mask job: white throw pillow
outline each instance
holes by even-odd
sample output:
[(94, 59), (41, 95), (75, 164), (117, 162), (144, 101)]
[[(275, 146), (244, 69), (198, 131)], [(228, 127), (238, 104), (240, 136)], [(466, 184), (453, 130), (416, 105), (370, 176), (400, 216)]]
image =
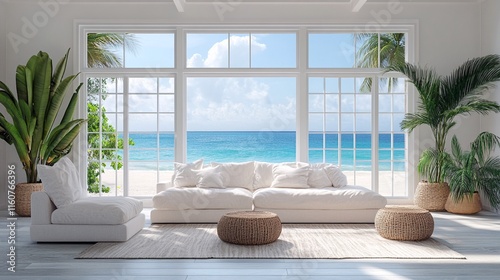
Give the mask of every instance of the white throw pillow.
[(334, 188), (335, 187), (343, 187), (347, 185), (348, 184), (346, 175), (342, 172), (340, 168), (332, 164), (324, 163), (320, 163), (322, 164), (314, 164), (310, 167), (314, 168), (323, 168), (328, 176)]
[(220, 165), (222, 171), (225, 172), (228, 177), (225, 187), (240, 187), (252, 190), (253, 181), (254, 177), (254, 162), (232, 163), (221, 163), (211, 162), (212, 167), (219, 167)]
[(279, 188), (309, 188), (307, 182), (308, 180), (309, 166), (297, 167), (297, 168), (286, 165), (277, 165), (273, 167), (273, 177), (274, 179), (270, 187)]
[(196, 186), (200, 188), (224, 188), (226, 182), (223, 169), (220, 165), (216, 167), (209, 167), (194, 171), (198, 179)]
[(313, 188), (331, 187), (332, 183), (329, 178), (324, 168), (311, 168), (309, 174), (308, 181), (308, 185)]
[(257, 190), (255, 189), (270, 187), (273, 181), (273, 168), (276, 164), (265, 162), (256, 162), (254, 163), (255, 167), (254, 172), (253, 190)]
[(81, 198), (82, 196), (82, 188), (76, 168), (72, 162), (66, 157), (62, 157), (57, 163), (52, 166), (44, 165), (37, 165), (38, 173), (43, 185), (45, 191), (56, 206), (58, 208), (68, 205)]
[(196, 170), (200, 170), (203, 166), (203, 158), (188, 164), (178, 163), (174, 163), (174, 174), (172, 177), (172, 185), (175, 187), (195, 187), (198, 182), (198, 178), (195, 172)]

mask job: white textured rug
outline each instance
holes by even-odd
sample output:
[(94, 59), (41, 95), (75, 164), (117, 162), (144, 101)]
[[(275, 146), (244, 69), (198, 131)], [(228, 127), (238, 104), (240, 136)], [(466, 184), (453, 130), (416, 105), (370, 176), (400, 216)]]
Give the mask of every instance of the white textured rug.
[(221, 241), (216, 234), (216, 224), (156, 224), (143, 230), (126, 242), (120, 243), (98, 243), (83, 251), (77, 258), (128, 259), (162, 259), (191, 258), (195, 259), (216, 258), (235, 258), (326, 259), (364, 258), (455, 259), (465, 259), (462, 255), (433, 239), (418, 242), (410, 241), (395, 241), (385, 239), (378, 235), (373, 224), (284, 224), (282, 234), (276, 242), (270, 244), (253, 246), (235, 245)]

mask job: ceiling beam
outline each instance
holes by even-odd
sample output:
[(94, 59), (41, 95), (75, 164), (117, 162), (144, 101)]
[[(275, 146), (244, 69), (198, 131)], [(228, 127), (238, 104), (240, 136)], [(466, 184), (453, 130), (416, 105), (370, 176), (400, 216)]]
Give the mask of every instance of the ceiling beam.
[(368, 0), (351, 0), (351, 8), (352, 12), (359, 12), (364, 5), (367, 1)]
[(180, 12), (184, 12), (186, 1), (187, 0), (173, 0), (174, 3), (179, 13)]

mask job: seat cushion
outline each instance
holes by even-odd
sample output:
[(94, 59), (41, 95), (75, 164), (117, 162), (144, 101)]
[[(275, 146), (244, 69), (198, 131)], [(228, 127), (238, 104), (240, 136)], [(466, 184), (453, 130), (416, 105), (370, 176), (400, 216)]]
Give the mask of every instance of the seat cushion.
[(143, 209), (143, 202), (136, 199), (125, 197), (89, 197), (78, 200), (75, 202), (57, 209), (52, 213), (51, 220), (52, 224), (73, 224), (102, 225), (115, 225), (122, 224), (137, 216)]
[(155, 209), (172, 210), (203, 209), (247, 209), (252, 210), (252, 192), (243, 188), (224, 188), (220, 189), (210, 188), (177, 188), (170, 188), (157, 194), (153, 198), (153, 204)]
[(255, 191), (254, 196), (254, 204), (256, 208), (265, 209), (294, 209), (298, 210), (302, 209), (315, 210), (346, 209), (378, 209), (384, 207), (387, 202), (386, 198), (372, 191), (360, 186), (348, 186), (336, 188), (332, 187), (299, 189), (285, 188), (266, 188)]

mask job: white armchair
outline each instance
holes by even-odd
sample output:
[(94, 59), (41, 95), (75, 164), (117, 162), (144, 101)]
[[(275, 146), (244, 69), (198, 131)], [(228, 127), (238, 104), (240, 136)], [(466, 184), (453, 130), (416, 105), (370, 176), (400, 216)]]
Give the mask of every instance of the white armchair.
[(30, 233), (32, 241), (39, 242), (87, 242), (126, 241), (143, 228), (145, 223), (145, 216), (142, 212), (142, 202), (131, 198), (121, 197), (91, 197), (83, 198), (61, 208), (57, 208), (45, 192), (35, 192), (32, 194), (31, 207), (31, 222)]

